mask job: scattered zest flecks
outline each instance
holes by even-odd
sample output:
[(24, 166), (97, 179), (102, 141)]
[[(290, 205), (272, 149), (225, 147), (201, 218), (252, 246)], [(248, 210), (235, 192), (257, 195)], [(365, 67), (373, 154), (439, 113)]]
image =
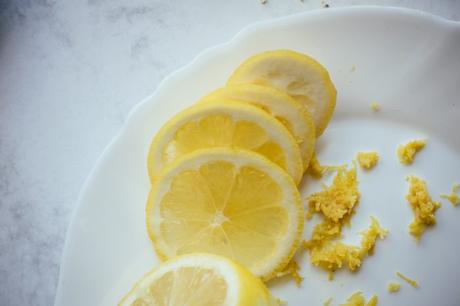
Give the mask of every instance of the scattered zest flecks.
[(410, 205), (414, 214), (414, 221), (410, 224), (409, 229), (410, 234), (414, 236), (419, 241), (428, 226), (432, 226), (436, 224), (436, 219), (435, 214), (436, 210), (440, 208), (441, 204), (432, 200), (428, 192), (426, 182), (415, 176), (409, 176), (407, 179), (409, 183), (409, 190), (406, 198)]

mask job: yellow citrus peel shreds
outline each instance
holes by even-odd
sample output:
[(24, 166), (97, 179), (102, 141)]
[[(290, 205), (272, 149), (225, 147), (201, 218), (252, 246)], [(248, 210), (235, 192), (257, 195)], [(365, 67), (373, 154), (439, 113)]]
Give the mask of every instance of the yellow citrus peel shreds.
[(419, 287), (418, 283), (414, 280), (406, 276), (399, 272), (396, 272), (396, 275), (412, 286), (412, 287), (417, 288)]
[(333, 299), (331, 298), (329, 298), (323, 302), (323, 306), (330, 306), (332, 302)]
[(381, 228), (378, 222), (375, 218), (371, 218), (371, 225), (366, 231), (362, 233), (363, 236), (359, 247), (345, 244), (341, 242), (328, 240), (332, 236), (324, 235), (322, 236), (326, 238), (320, 242), (317, 235), (314, 244), (310, 241), (305, 243), (305, 245), (310, 251), (311, 262), (315, 265), (323, 268), (332, 272), (345, 266), (347, 266), (350, 271), (355, 271), (360, 267), (364, 258), (373, 254), (373, 252), (377, 239), (384, 239), (388, 233), (388, 231)]
[(374, 102), (371, 103), (371, 107), (372, 111), (377, 112), (380, 110), (380, 105), (379, 103), (374, 101)]
[(383, 239), (387, 236), (389, 231), (380, 227), (380, 225), (377, 220), (373, 217), (371, 217), (371, 224), (367, 231), (363, 232), (363, 236), (361, 242), (360, 254), (363, 258), (363, 256), (372, 255), (374, 251), (375, 246), (377, 239)]
[(306, 172), (312, 176), (316, 178), (321, 178), (326, 172), (331, 171), (338, 171), (342, 169), (345, 169), (345, 166), (335, 166), (321, 165), (318, 159), (317, 158), (315, 153), (313, 153), (309, 166)]
[(334, 271), (346, 265), (349, 269), (349, 270), (353, 271), (360, 267), (361, 261), (359, 253), (359, 248), (354, 246), (349, 246), (340, 242), (325, 242), (321, 247), (317, 247), (310, 249), (310, 259), (313, 264), (322, 268), (330, 271)]
[(348, 298), (346, 303), (339, 305), (342, 306), (376, 306), (378, 303), (378, 299), (376, 295), (372, 296), (367, 303), (361, 292), (357, 292), (353, 294)]
[(379, 156), (377, 152), (359, 152), (357, 155), (357, 160), (361, 168), (366, 169), (370, 169), (374, 167), (377, 163), (379, 160)]
[(388, 292), (393, 293), (395, 293), (399, 291), (401, 287), (401, 285), (399, 283), (391, 282), (388, 285)]
[(325, 170), (323, 166), (321, 166), (317, 158), (315, 153), (313, 153), (313, 155), (310, 161), (310, 164), (307, 170), (307, 174), (308, 173), (314, 177), (319, 178), (321, 178), (323, 175)]
[(372, 252), (378, 238), (382, 239), (387, 235), (388, 231), (382, 229), (376, 219), (372, 218), (372, 223), (368, 230), (363, 233), (363, 237), (360, 246), (351, 246), (335, 240), (341, 237), (342, 229), (343, 225), (347, 224), (353, 213), (355, 207), (359, 201), (360, 194), (358, 190), (358, 183), (356, 175), (356, 166), (348, 170), (344, 168), (339, 170), (331, 186), (325, 187), (323, 191), (312, 194), (309, 198), (309, 211), (306, 218), (310, 218), (316, 213), (320, 213), (324, 218), (323, 222), (314, 227), (310, 240), (304, 242), (304, 247), (310, 252), (310, 259), (313, 264), (331, 272), (341, 268), (346, 265), (350, 271), (354, 271), (360, 267), (362, 260)]
[(401, 163), (407, 165), (412, 164), (416, 154), (425, 147), (426, 143), (426, 140), (414, 140), (402, 145), (400, 145), (397, 150), (397, 154), (399, 159)]
[(276, 274), (276, 278), (279, 278), (288, 275), (292, 277), (296, 283), (297, 287), (301, 287), (300, 286), (304, 278), (299, 274), (300, 267), (299, 266), (297, 262), (293, 259), (292, 259), (284, 269)]
[(360, 194), (358, 190), (358, 184), (356, 172), (356, 167), (354, 167), (347, 171), (345, 168), (339, 169), (337, 174), (333, 181), (332, 185), (328, 187), (326, 186), (323, 191), (313, 193), (308, 200), (309, 209), (307, 218), (311, 218), (314, 213), (322, 213), (326, 222), (330, 222), (338, 224), (342, 224), (342, 221), (351, 215), (355, 206), (359, 200)]
[(448, 200), (455, 206), (459, 205), (460, 203), (460, 198), (457, 194), (457, 193), (460, 189), (460, 184), (454, 184), (452, 188), (451, 193), (447, 195), (448, 194), (441, 194), (440, 197)]
[(414, 215), (414, 219), (409, 228), (410, 234), (414, 236), (418, 241), (426, 229), (427, 226), (431, 226), (436, 224), (436, 220), (435, 213), (437, 209), (441, 207), (441, 204), (432, 200), (428, 192), (426, 182), (419, 178), (415, 176), (410, 176), (406, 178), (410, 184), (408, 193), (406, 198), (410, 205), (413, 211)]

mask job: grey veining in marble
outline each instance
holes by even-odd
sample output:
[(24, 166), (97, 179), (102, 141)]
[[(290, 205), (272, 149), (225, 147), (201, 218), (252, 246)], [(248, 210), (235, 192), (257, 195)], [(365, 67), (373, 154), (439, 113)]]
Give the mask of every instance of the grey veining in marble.
[[(154, 90), (166, 75), (190, 61), (203, 49), (228, 40), (244, 26), (253, 22), (321, 7), (323, 2), (314, 0), (269, 0), (266, 5), (261, 5), (259, 0), (181, 0), (171, 1), (149, 0), (93, 0), (79, 1), (61, 0), (0, 0), (0, 305), (52, 305), (56, 290), (60, 258), (67, 228), (82, 184), (102, 150), (119, 129), (132, 106)], [(359, 4), (383, 4), (420, 8), (456, 21), (460, 18), (460, 1), (421, 0), (362, 1), (326, 0), (332, 7)]]

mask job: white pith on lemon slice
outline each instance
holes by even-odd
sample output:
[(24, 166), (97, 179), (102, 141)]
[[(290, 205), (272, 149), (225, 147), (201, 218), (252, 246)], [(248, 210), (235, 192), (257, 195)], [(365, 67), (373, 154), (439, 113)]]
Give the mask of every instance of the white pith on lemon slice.
[(312, 58), (304, 54), (289, 50), (276, 50), (259, 53), (253, 56), (244, 61), (235, 71), (228, 81), (228, 85), (251, 83), (274, 87), (287, 93), (307, 108), (315, 123), (317, 137), (321, 135), (327, 126), (332, 116), (335, 107), (336, 99), (336, 90), (331, 80), (327, 71), (322, 65)]
[(315, 126), (310, 114), (300, 103), (287, 94), (272, 87), (264, 86), (253, 84), (241, 84), (221, 88), (204, 97), (200, 102), (210, 102), (221, 101), (222, 98), (227, 98), (252, 104), (266, 111), (277, 119), (289, 130), (296, 140), (299, 145), (305, 170), (307, 169), (314, 150), (316, 138)]
[(165, 169), (153, 186), (147, 202), (146, 215), (148, 232), (157, 253), (164, 260), (180, 255), (196, 252), (206, 252), (225, 256), (248, 268), (252, 273), (266, 280), (270, 279), (286, 265), (292, 257), (300, 241), (304, 220), (304, 214), (299, 193), (291, 177), (277, 165), (260, 155), (249, 151), (224, 148), (215, 148), (196, 151), (177, 160)]
[(289, 132), (280, 122), (262, 110), (246, 103), (222, 99), (222, 103), (204, 103), (193, 106), (177, 114), (166, 123), (159, 131), (153, 140), (150, 149), (148, 160), (148, 168), (152, 183), (164, 167), (181, 156), (202, 148), (223, 147), (242, 148), (256, 152), (264, 156), (286, 170), (292, 177), (296, 184), (300, 182), (303, 171), (303, 166), (299, 147), (293, 136)]
[(160, 265), (144, 276), (120, 302), (118, 306), (277, 306), (278, 304), (261, 281), (241, 266), (224, 257), (203, 253), (196, 253), (175, 258)]

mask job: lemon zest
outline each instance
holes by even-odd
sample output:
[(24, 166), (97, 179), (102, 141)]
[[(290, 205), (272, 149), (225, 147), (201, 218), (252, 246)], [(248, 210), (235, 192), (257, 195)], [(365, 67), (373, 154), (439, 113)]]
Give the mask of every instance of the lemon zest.
[(408, 165), (413, 163), (416, 154), (425, 147), (426, 143), (426, 140), (414, 140), (402, 145), (400, 145), (397, 150), (397, 154), (400, 162), (403, 164)]
[(419, 178), (415, 176), (410, 176), (406, 178), (410, 185), (408, 193), (406, 198), (410, 205), (413, 211), (414, 215), (414, 221), (410, 224), (409, 229), (410, 234), (414, 236), (418, 241), (428, 226), (432, 226), (436, 224), (436, 219), (435, 214), (436, 210), (440, 208), (441, 204), (432, 200), (428, 192), (426, 182)]
[(417, 282), (417, 281), (414, 280), (406, 276), (399, 272), (396, 272), (396, 275), (405, 281), (410, 285), (415, 288), (418, 288), (419, 286)]
[(309, 205), (308, 217), (315, 213), (322, 213), (322, 214), (327, 222), (340, 223), (345, 219), (352, 214), (354, 208), (357, 204), (359, 202), (360, 194), (358, 190), (358, 184), (356, 172), (356, 168), (355, 166), (349, 170), (343, 168), (338, 170), (331, 186), (326, 186), (323, 191), (313, 193), (308, 199), (308, 207)]
[(361, 168), (366, 169), (370, 169), (374, 167), (377, 163), (379, 160), (379, 156), (377, 152), (360, 152), (357, 154), (357, 158), (356, 158)]
[(391, 282), (388, 285), (388, 292), (393, 293), (395, 293), (399, 291), (401, 287), (401, 285), (399, 283)]
[(297, 260), (292, 259), (284, 269), (276, 274), (276, 277), (279, 278), (287, 275), (291, 276), (294, 280), (297, 286), (299, 288), (304, 278), (299, 274), (300, 267), (296, 261)]
[(341, 304), (340, 306), (376, 306), (378, 302), (378, 297), (375, 295), (372, 296), (367, 303), (363, 296), (361, 292), (356, 292), (350, 296), (345, 304)]
[(345, 169), (346, 169), (346, 165), (321, 165), (318, 159), (317, 158), (316, 153), (313, 153), (309, 166), (306, 172), (312, 176), (317, 179), (322, 178), (324, 174), (328, 172), (339, 171)]
[(380, 110), (380, 105), (379, 103), (374, 101), (374, 102), (371, 103), (371, 107), (372, 111), (377, 112)]
[(453, 204), (451, 205), (456, 206), (460, 204), (460, 198), (457, 194), (457, 193), (460, 189), (460, 184), (454, 184), (451, 190), (451, 193), (449, 194), (441, 194), (440, 197), (448, 200)]

